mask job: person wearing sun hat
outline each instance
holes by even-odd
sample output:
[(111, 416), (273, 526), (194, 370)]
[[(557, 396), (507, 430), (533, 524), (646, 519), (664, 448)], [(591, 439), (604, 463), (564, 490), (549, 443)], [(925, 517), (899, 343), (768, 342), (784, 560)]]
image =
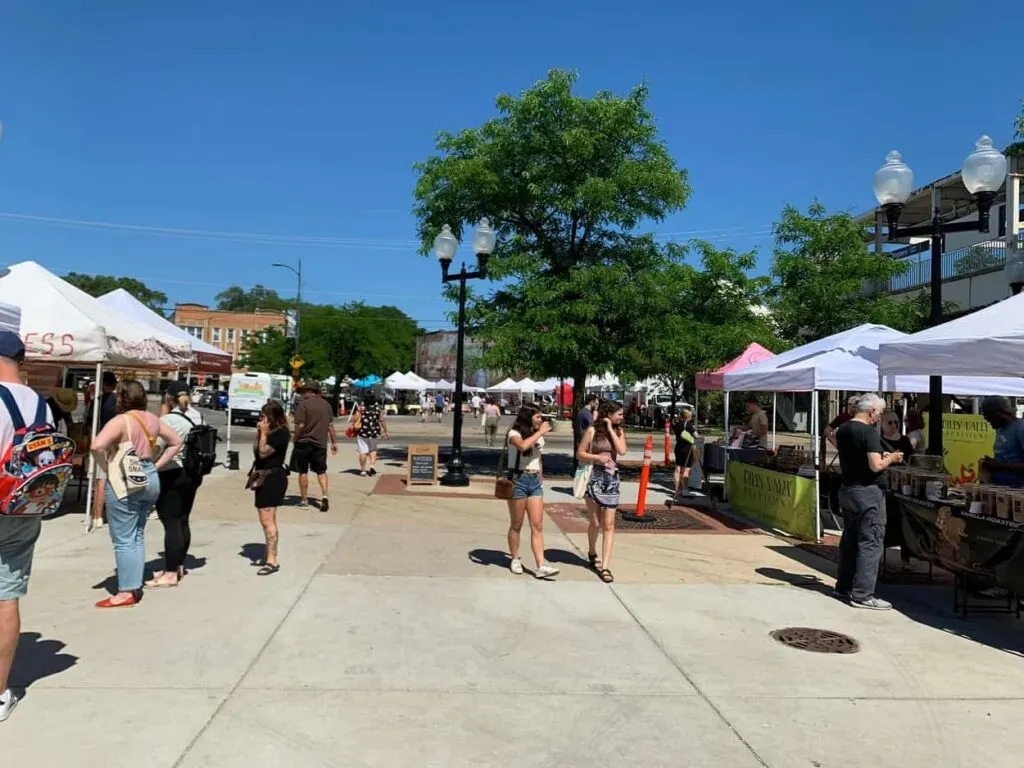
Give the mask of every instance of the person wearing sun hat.
[(57, 426), (64, 424), (69, 434), (73, 425), (73, 414), (78, 406), (78, 400), (77, 393), (72, 389), (63, 387), (62, 376), (57, 380), (57, 387), (47, 401)]

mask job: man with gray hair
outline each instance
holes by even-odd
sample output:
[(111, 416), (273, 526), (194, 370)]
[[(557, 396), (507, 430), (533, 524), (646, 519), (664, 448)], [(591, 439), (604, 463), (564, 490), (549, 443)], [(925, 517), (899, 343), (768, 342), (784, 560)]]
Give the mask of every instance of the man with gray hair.
[(854, 416), (836, 430), (835, 438), (840, 460), (842, 482), (838, 500), (845, 521), (840, 544), (838, 575), (834, 593), (839, 599), (849, 600), (852, 607), (876, 610), (889, 610), (892, 605), (874, 595), (879, 562), (884, 552), (884, 537), (886, 525), (885, 497), (879, 478), (890, 465), (903, 461), (902, 452), (884, 453), (877, 423), (885, 408), (885, 401), (870, 392), (859, 398)]
[(1007, 398), (999, 396), (990, 396), (983, 399), (981, 405), (982, 415), (997, 433), (993, 448), (994, 458), (986, 457), (979, 462), (979, 468), (990, 475), (994, 484), (1015, 487), (1024, 487), (1024, 420), (1017, 418), (1016, 410)]

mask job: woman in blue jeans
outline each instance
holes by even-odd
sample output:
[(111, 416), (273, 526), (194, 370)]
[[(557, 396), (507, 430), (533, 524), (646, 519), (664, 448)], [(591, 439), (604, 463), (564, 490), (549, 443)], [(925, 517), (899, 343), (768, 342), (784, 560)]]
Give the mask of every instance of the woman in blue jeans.
[(560, 571), (544, 561), (543, 526), (544, 511), (542, 482), (543, 474), (541, 457), (544, 445), (544, 435), (551, 431), (551, 425), (543, 420), (540, 409), (532, 403), (520, 407), (516, 420), (507, 435), (508, 465), (511, 478), (515, 485), (513, 498), (508, 501), (510, 520), (508, 542), (511, 558), (510, 571), (516, 574), (523, 574), (523, 565), (519, 554), (521, 531), (525, 517), (529, 517), (531, 532), (531, 546), (537, 566), (533, 573), (536, 578), (544, 579), (555, 575)]
[[(176, 431), (147, 410), (147, 393), (138, 381), (128, 380), (121, 382), (116, 393), (118, 415), (109, 421), (93, 442), (92, 451), (97, 461), (107, 471), (108, 479), (105, 491), (108, 526), (113, 544), (117, 571), (118, 593), (95, 604), (99, 608), (130, 607), (141, 599), (145, 558), (144, 529), (149, 514), (156, 502), (160, 491), (158, 472), (178, 454), (183, 439)], [(146, 480), (145, 486), (127, 494), (121, 466), (108, 466), (124, 442), (131, 442), (140, 461)], [(153, 459), (155, 442), (159, 436), (167, 446), (155, 463)]]

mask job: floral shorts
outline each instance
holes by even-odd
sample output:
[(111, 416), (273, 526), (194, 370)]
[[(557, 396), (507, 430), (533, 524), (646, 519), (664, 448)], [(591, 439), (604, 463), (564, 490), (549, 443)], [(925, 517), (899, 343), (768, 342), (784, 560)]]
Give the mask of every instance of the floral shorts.
[(595, 500), (600, 507), (607, 509), (617, 509), (620, 503), (621, 489), (621, 482), (618, 473), (609, 472), (603, 468), (595, 466), (587, 486), (586, 495)]

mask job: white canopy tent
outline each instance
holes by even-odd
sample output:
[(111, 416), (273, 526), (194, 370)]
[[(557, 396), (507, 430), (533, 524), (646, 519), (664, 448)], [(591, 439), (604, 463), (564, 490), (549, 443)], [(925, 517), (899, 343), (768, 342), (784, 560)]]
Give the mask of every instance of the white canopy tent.
[(20, 326), (21, 320), (21, 310), (16, 306), (0, 303), (0, 330), (9, 331), (20, 334), (21, 330)]
[[(560, 379), (555, 377), (551, 377), (541, 382), (536, 383), (535, 390), (538, 393), (544, 394), (554, 392), (560, 385)], [(571, 381), (567, 379), (566, 382), (571, 384)]]
[(518, 388), (521, 393), (534, 394), (537, 390), (538, 383), (527, 377), (518, 382)]
[(433, 389), (434, 383), (420, 376), (411, 371), (410, 371), (405, 373), (406, 380), (411, 383), (417, 385), (417, 388), (421, 390)]
[(432, 385), (432, 389), (439, 391), (453, 391), (455, 388), (455, 384), (448, 381), (444, 379), (440, 379)]
[(507, 378), (501, 382), (486, 389), (487, 392), (498, 393), (510, 393), (521, 392), (519, 384), (511, 378)]
[[(960, 393), (952, 388), (950, 376), (980, 374), (1011, 377), (1024, 375), (1024, 292), (956, 319), (911, 335), (883, 343), (879, 350), (879, 367), (886, 376), (926, 372), (930, 374), (943, 376), (943, 391)], [(1003, 392), (990, 392), (987, 394), (1011, 394)]]
[[(99, 301), (32, 261), (14, 264), (0, 275), (0, 301), (21, 309), (20, 332), (25, 343), (27, 359), (65, 366), (76, 363), (94, 363), (97, 386), (101, 378), (104, 364), (146, 368), (180, 368), (188, 365), (192, 356), (190, 343), (135, 320)], [(84, 526), (91, 531), (95, 462), (90, 454)], [(93, 409), (91, 436), (96, 437), (100, 408)]]
[[(726, 427), (728, 431), (729, 391), (812, 392), (810, 432), (816, 484), (815, 497), (816, 524), (820, 538), (820, 501), (817, 488), (819, 459), (818, 422), (818, 392), (822, 390), (929, 392), (928, 376), (914, 375), (883, 376), (877, 362), (881, 345), (886, 342), (898, 342), (908, 336), (887, 326), (866, 324), (794, 349), (724, 376)], [(992, 377), (956, 376), (944, 379), (944, 391), (965, 395), (998, 394), (1024, 396), (1024, 379)]]
[(175, 325), (148, 307), (123, 289), (119, 288), (98, 298), (99, 302), (140, 323), (190, 346), (191, 351), (190, 368), (206, 372), (230, 374), (232, 370), (232, 358), (231, 354), (189, 334), (186, 330)]
[(389, 389), (399, 391), (413, 391), (418, 390), (422, 387), (418, 383), (410, 381), (405, 373), (395, 372), (387, 377), (384, 381), (385, 386)]

